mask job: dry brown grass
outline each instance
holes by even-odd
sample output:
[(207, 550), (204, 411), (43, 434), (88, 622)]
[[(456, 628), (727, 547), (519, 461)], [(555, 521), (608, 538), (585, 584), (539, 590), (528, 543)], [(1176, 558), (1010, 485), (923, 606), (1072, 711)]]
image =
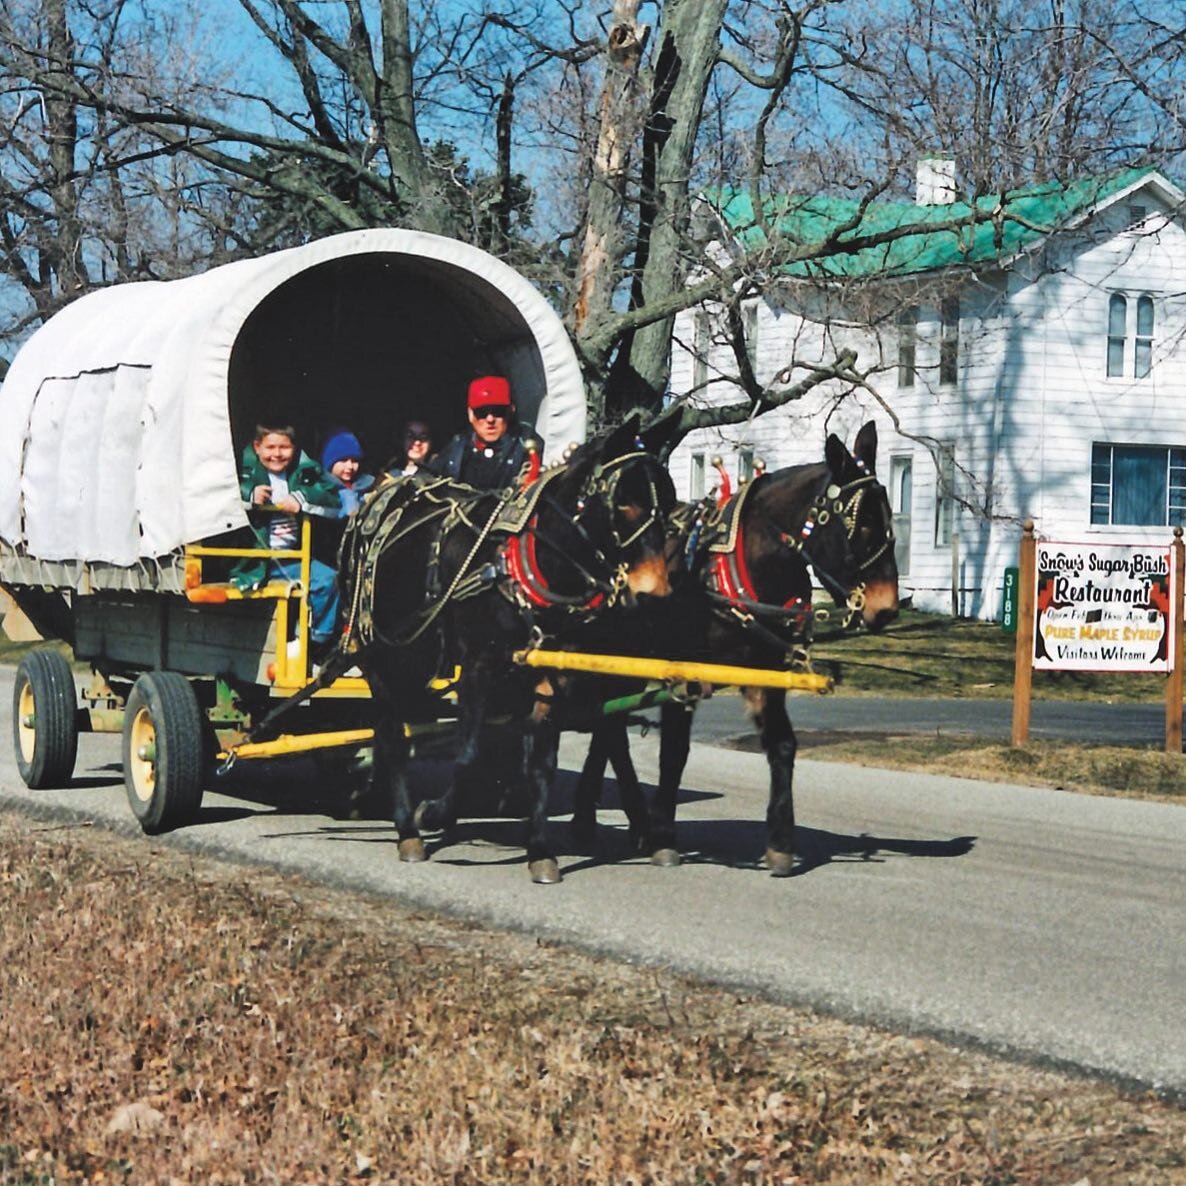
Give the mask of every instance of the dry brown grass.
[[(1020, 749), (974, 737), (911, 735), (905, 736), (867, 735), (855, 736), (840, 732), (804, 732), (800, 738), (802, 756), (818, 760), (846, 762), (865, 766), (919, 771), (933, 774), (1070, 790), (1075, 792), (1178, 802), (1186, 801), (1186, 765), (1181, 757), (1148, 747), (1092, 745), (1049, 739), (1034, 739)], [(757, 739), (744, 736), (735, 743), (740, 749), (759, 750)]]
[(0, 1183), (103, 1182), (731, 1183), (1186, 1184), (1186, 1111), (1149, 1096), (831, 1020), (646, 971), (370, 902), (290, 878), (198, 860), (94, 830), (46, 827), (0, 815)]

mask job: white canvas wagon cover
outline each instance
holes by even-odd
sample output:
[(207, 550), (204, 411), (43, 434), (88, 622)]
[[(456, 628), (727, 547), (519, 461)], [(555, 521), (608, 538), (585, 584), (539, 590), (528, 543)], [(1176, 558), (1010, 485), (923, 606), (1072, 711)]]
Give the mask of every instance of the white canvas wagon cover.
[(406, 418), (428, 420), (438, 444), (463, 425), (466, 381), (476, 373), (499, 372), (509, 376), (519, 412), (545, 437), (545, 459), (585, 435), (585, 396), (578, 363), (563, 324), (539, 292), (520, 274), (487, 253), (457, 241), (407, 230), (378, 229), (346, 233), (177, 281), (130, 283), (86, 295), (50, 319), (19, 352), (0, 391), (0, 536), (10, 557), (73, 563), (45, 566), (77, 577), (81, 565), (133, 566), (246, 524), (237, 481), (237, 458), (257, 419), (296, 423), (302, 442), (314, 452), (318, 435), (339, 424), (353, 428), (372, 449), (371, 468), (395, 452)]

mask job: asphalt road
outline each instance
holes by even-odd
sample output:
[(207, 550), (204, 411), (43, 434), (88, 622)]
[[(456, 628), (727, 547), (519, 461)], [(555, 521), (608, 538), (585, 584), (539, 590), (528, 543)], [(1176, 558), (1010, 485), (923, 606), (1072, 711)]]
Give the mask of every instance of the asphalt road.
[[(554, 832), (565, 880), (552, 888), (530, 884), (511, 820), (466, 821), (424, 866), (400, 865), (390, 827), (381, 821), (343, 822), (326, 809), (338, 790), (316, 777), (313, 765), (234, 776), (233, 794), (208, 792), (198, 823), (163, 838), (143, 840), (301, 872), (306, 876), (604, 952), (642, 965), (658, 964), (836, 1014), (1186, 1093), (1186, 811), (1175, 806), (802, 761), (796, 779), (801, 869), (792, 879), (776, 881), (752, 864), (764, 843), (765, 762), (757, 755), (700, 743), (694, 746), (681, 807), (681, 842), (690, 859), (675, 871), (627, 858), (620, 813), (606, 810), (597, 859), (570, 851), (561, 815), (571, 791), (571, 775), (559, 778)], [(83, 737), (75, 786), (63, 791), (29, 793), (19, 781), (11, 755), (11, 669), (0, 669), (0, 804), (60, 819), (85, 819), (134, 832), (122, 787), (117, 737)], [(658, 758), (654, 733), (633, 746), (643, 777), (653, 778)], [(583, 739), (569, 737), (561, 755), (569, 769), (580, 760)], [(440, 764), (422, 763), (416, 773), (428, 784), (444, 774)], [(714, 713), (738, 713), (723, 697)]]

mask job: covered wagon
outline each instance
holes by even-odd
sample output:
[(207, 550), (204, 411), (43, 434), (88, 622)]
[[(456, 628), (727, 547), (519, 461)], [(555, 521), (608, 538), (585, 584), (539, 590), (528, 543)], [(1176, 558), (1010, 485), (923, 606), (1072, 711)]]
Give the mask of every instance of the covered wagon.
[[(79, 701), (69, 660), (57, 649), (34, 650), (20, 665), (14, 695), (14, 733), (20, 773), (30, 786), (45, 787), (70, 780), (80, 729), (122, 729), (128, 799), (145, 829), (169, 827), (196, 812), (213, 753), (308, 681), (306, 582), (272, 584), (245, 593), (226, 580), (228, 564), (246, 547), (247, 514), (239, 492), (237, 459), (258, 422), (292, 423), (309, 452), (335, 427), (346, 425), (363, 439), (372, 468), (396, 454), (405, 420), (421, 419), (441, 442), (464, 424), (465, 383), (476, 374), (495, 371), (509, 377), (520, 416), (534, 425), (551, 456), (585, 435), (585, 398), (579, 367), (564, 326), (527, 279), (485, 252), (455, 241), (401, 229), (346, 233), (176, 281), (120, 285), (85, 296), (48, 321), (19, 352), (0, 391), (0, 582), (41, 637), (64, 640), (97, 674)], [(318, 692), (301, 712), (301, 733), (274, 743), (268, 752), (359, 743), (358, 701), (369, 695), (362, 679), (343, 678)], [(307, 574), (311, 544), (307, 527), (299, 554)]]

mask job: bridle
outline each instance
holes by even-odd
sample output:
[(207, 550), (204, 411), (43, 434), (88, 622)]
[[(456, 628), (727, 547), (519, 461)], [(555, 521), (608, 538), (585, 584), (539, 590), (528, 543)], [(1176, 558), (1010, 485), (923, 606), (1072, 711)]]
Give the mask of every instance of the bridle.
[[(598, 496), (610, 510), (610, 530), (616, 550), (623, 551), (642, 538), (647, 531), (663, 521), (665, 500), (668, 506), (675, 502), (670, 477), (660, 461), (640, 447), (597, 464), (587, 479), (578, 498), (573, 522), (578, 524), (590, 500)], [(649, 512), (623, 539), (618, 530), (614, 509), (617, 504), (617, 490), (628, 467), (637, 463), (642, 463), (649, 500)], [(656, 475), (661, 475), (668, 497), (664, 500), (656, 481)]]
[[(866, 599), (866, 582), (862, 580), (847, 589), (832, 568), (818, 559), (819, 542), (825, 531), (835, 537), (838, 524), (842, 530), (840, 536), (843, 552), (840, 568), (845, 572), (859, 576), (873, 566), (894, 544), (892, 520), (886, 517), (884, 540), (872, 553), (862, 558), (856, 557), (853, 548), (862, 503), (871, 489), (879, 484), (873, 474), (865, 472), (859, 477), (841, 485), (831, 482), (816, 496), (797, 535), (782, 532), (780, 538), (786, 546), (804, 557), (821, 583), (847, 611), (840, 627), (847, 630), (863, 611)], [(865, 465), (856, 458), (856, 465), (864, 471)]]
[[(615, 551), (620, 555), (664, 519), (663, 500), (655, 474), (667, 475), (658, 459), (639, 449), (597, 463), (580, 488), (573, 512), (560, 505), (550, 490), (542, 493), (539, 501), (570, 523), (594, 560), (591, 566), (582, 565), (571, 552), (540, 531), (539, 510), (532, 515), (523, 531), (508, 537), (501, 552), (512, 596), (528, 609), (559, 609), (579, 613), (589, 613), (616, 605), (626, 592), (629, 564), (624, 558), (614, 565), (592, 536), (586, 518), (587, 509), (596, 502), (608, 508), (609, 533)], [(649, 501), (647, 512), (625, 533), (619, 531), (615, 509), (619, 485), (629, 466), (643, 464)], [(579, 594), (561, 594), (550, 585), (538, 564), (538, 547), (541, 543), (563, 558), (586, 586)]]

